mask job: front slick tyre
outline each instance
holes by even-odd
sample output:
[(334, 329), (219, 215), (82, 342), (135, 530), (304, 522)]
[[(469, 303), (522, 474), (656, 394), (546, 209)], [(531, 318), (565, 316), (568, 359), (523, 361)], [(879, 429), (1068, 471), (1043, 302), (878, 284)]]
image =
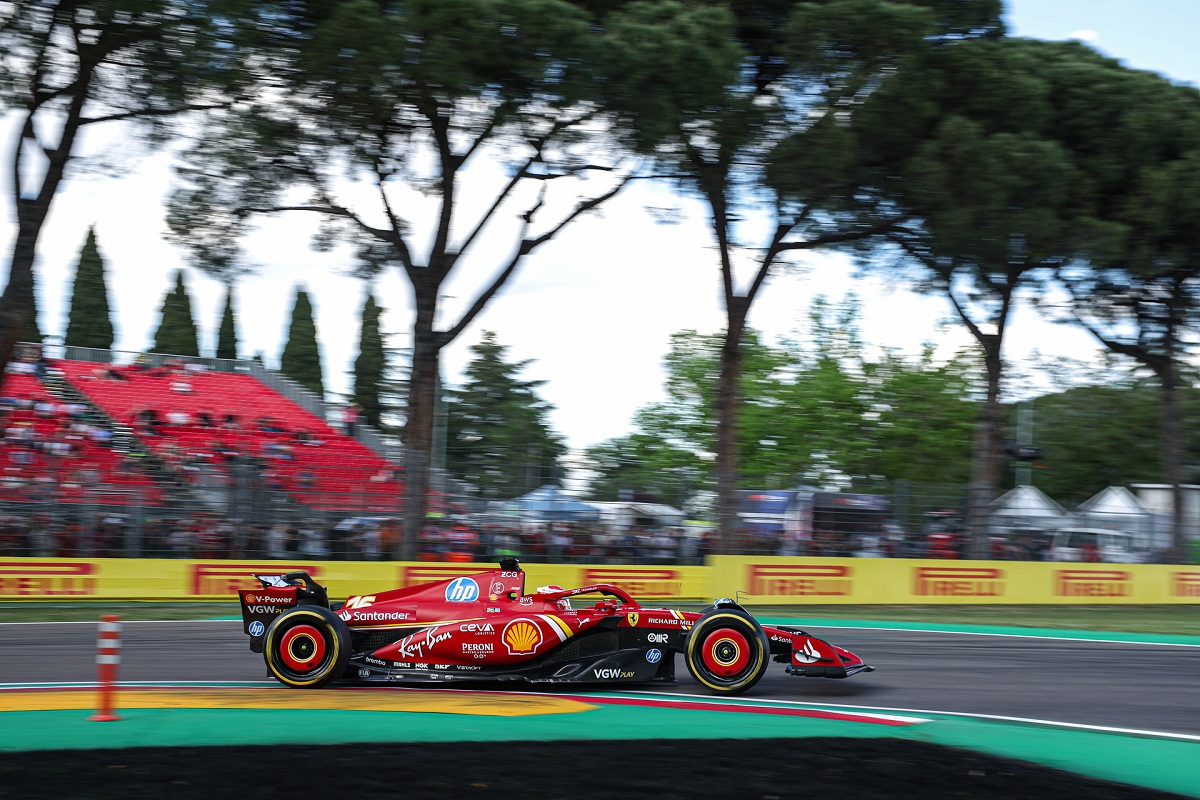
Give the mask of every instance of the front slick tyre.
[(700, 618), (693, 627), (685, 645), (685, 662), (693, 678), (713, 692), (725, 695), (741, 694), (755, 685), (763, 676), (769, 663), (770, 653), (769, 642), (760, 624), (744, 611), (734, 608), (716, 608)]
[(341, 676), (350, 658), (351, 644), (349, 631), (343, 620), (330, 610), (320, 606), (300, 606), (276, 618), (266, 630), (264, 645), (264, 656), (270, 674), (282, 683), (293, 688), (320, 688)]

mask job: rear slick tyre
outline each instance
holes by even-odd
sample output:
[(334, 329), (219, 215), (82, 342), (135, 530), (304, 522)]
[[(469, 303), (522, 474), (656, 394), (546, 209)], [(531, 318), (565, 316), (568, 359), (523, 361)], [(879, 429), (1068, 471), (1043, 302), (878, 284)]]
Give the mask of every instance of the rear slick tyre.
[(320, 688), (341, 677), (351, 655), (351, 641), (349, 631), (344, 621), (329, 609), (318, 606), (300, 606), (276, 618), (268, 628), (264, 638), (264, 656), (270, 675), (291, 688)]
[(754, 686), (764, 675), (770, 659), (770, 648), (766, 635), (761, 626), (746, 612), (733, 608), (720, 608), (711, 611), (697, 621), (689, 634), (685, 647), (685, 662), (693, 678), (712, 692), (725, 695), (741, 694)]

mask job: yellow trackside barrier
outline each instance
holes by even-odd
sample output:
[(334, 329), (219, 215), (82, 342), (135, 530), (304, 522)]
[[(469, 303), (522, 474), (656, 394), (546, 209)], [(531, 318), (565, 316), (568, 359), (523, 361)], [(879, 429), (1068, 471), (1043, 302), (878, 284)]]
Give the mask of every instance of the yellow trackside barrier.
[[(553, 584), (569, 588), (602, 583), (615, 584), (646, 605), (729, 596), (748, 604), (1096, 604), (1100, 603), (1165, 604), (1200, 603), (1200, 567), (1179, 565), (1080, 564), (1006, 561), (950, 561), (895, 559), (837, 559), (721, 556), (710, 558), (705, 566), (564, 564), (526, 564), (526, 591)], [(359, 562), (292, 560), (39, 559), (0, 558), (0, 601), (234, 601), (238, 589), (258, 589), (252, 573), (279, 574), (303, 569), (328, 588), (332, 600), (471, 574), (494, 567), (493, 563)]]
[[(176, 601), (233, 601), (239, 589), (259, 589), (252, 573), (280, 574), (303, 569), (328, 588), (331, 599), (338, 600), (354, 595), (393, 589), (475, 573), (498, 566), (493, 562), (468, 564), (412, 562), (345, 562), (302, 559), (274, 560), (66, 559), (0, 558), (0, 602), (21, 600), (42, 601), (123, 600)], [(712, 569), (698, 566), (627, 566), (526, 564), (526, 591), (553, 584), (569, 588), (601, 583), (616, 584), (644, 603), (683, 599), (709, 600)]]
[(963, 561), (894, 559), (743, 557), (721, 556), (707, 560), (714, 570), (713, 589), (717, 595), (732, 597), (740, 591), (741, 602), (753, 604), (1155, 604), (1200, 603), (1200, 567), (1181, 565), (1145, 565), (1004, 561)]

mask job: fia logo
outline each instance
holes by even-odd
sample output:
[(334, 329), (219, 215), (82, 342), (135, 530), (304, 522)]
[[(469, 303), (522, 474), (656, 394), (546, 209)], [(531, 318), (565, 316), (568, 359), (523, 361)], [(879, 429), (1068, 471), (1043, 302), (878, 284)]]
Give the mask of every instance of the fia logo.
[(472, 578), (460, 577), (454, 580), (446, 587), (445, 598), (448, 602), (469, 602), (477, 600), (480, 594), (478, 585)]

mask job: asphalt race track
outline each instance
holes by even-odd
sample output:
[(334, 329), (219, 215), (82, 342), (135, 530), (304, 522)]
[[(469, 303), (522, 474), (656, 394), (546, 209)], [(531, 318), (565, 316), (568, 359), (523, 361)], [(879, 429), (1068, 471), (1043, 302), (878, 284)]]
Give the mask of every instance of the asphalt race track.
[[(863, 656), (878, 671), (842, 681), (794, 678), (783, 673), (783, 665), (774, 664), (750, 697), (816, 703), (1032, 719), (1127, 730), (1141, 730), (1200, 736), (1200, 647), (1188, 646), (895, 630), (812, 628), (812, 632)], [(238, 620), (125, 622), (118, 680), (124, 682), (215, 682), (275, 684), (267, 678), (261, 656), (251, 652)], [(95, 680), (96, 623), (8, 623), (0, 625), (0, 684), (87, 683)], [(651, 691), (703, 695), (680, 661), (676, 686), (653, 685)]]
[[(176, 800), (268, 793), (365, 799), (536, 796), (549, 800), (588, 797), (594, 800), (725, 798), (750, 800), (848, 796), (866, 800), (953, 797), (969, 800), (1041, 800), (1047, 797), (1087, 797), (1093, 800), (1162, 800), (1200, 797), (1200, 646), (1187, 636), (1168, 644), (1008, 635), (988, 635), (984, 628), (958, 633), (875, 627), (812, 627), (812, 632), (863, 655), (878, 671), (842, 681), (791, 678), (777, 662), (747, 697), (723, 702), (699, 690), (680, 662), (678, 685), (620, 686), (619, 691), (584, 685), (547, 687), (547, 691), (451, 693), (412, 691), (289, 691), (268, 678), (260, 655), (251, 653), (239, 620), (128, 622), (123, 623), (118, 705), (125, 722), (94, 722), (96, 667), (97, 623), (0, 623), (0, 689), (8, 702), (1, 716), (0, 800), (124, 800), (168, 794)], [(387, 710), (412, 712), (400, 726)]]

